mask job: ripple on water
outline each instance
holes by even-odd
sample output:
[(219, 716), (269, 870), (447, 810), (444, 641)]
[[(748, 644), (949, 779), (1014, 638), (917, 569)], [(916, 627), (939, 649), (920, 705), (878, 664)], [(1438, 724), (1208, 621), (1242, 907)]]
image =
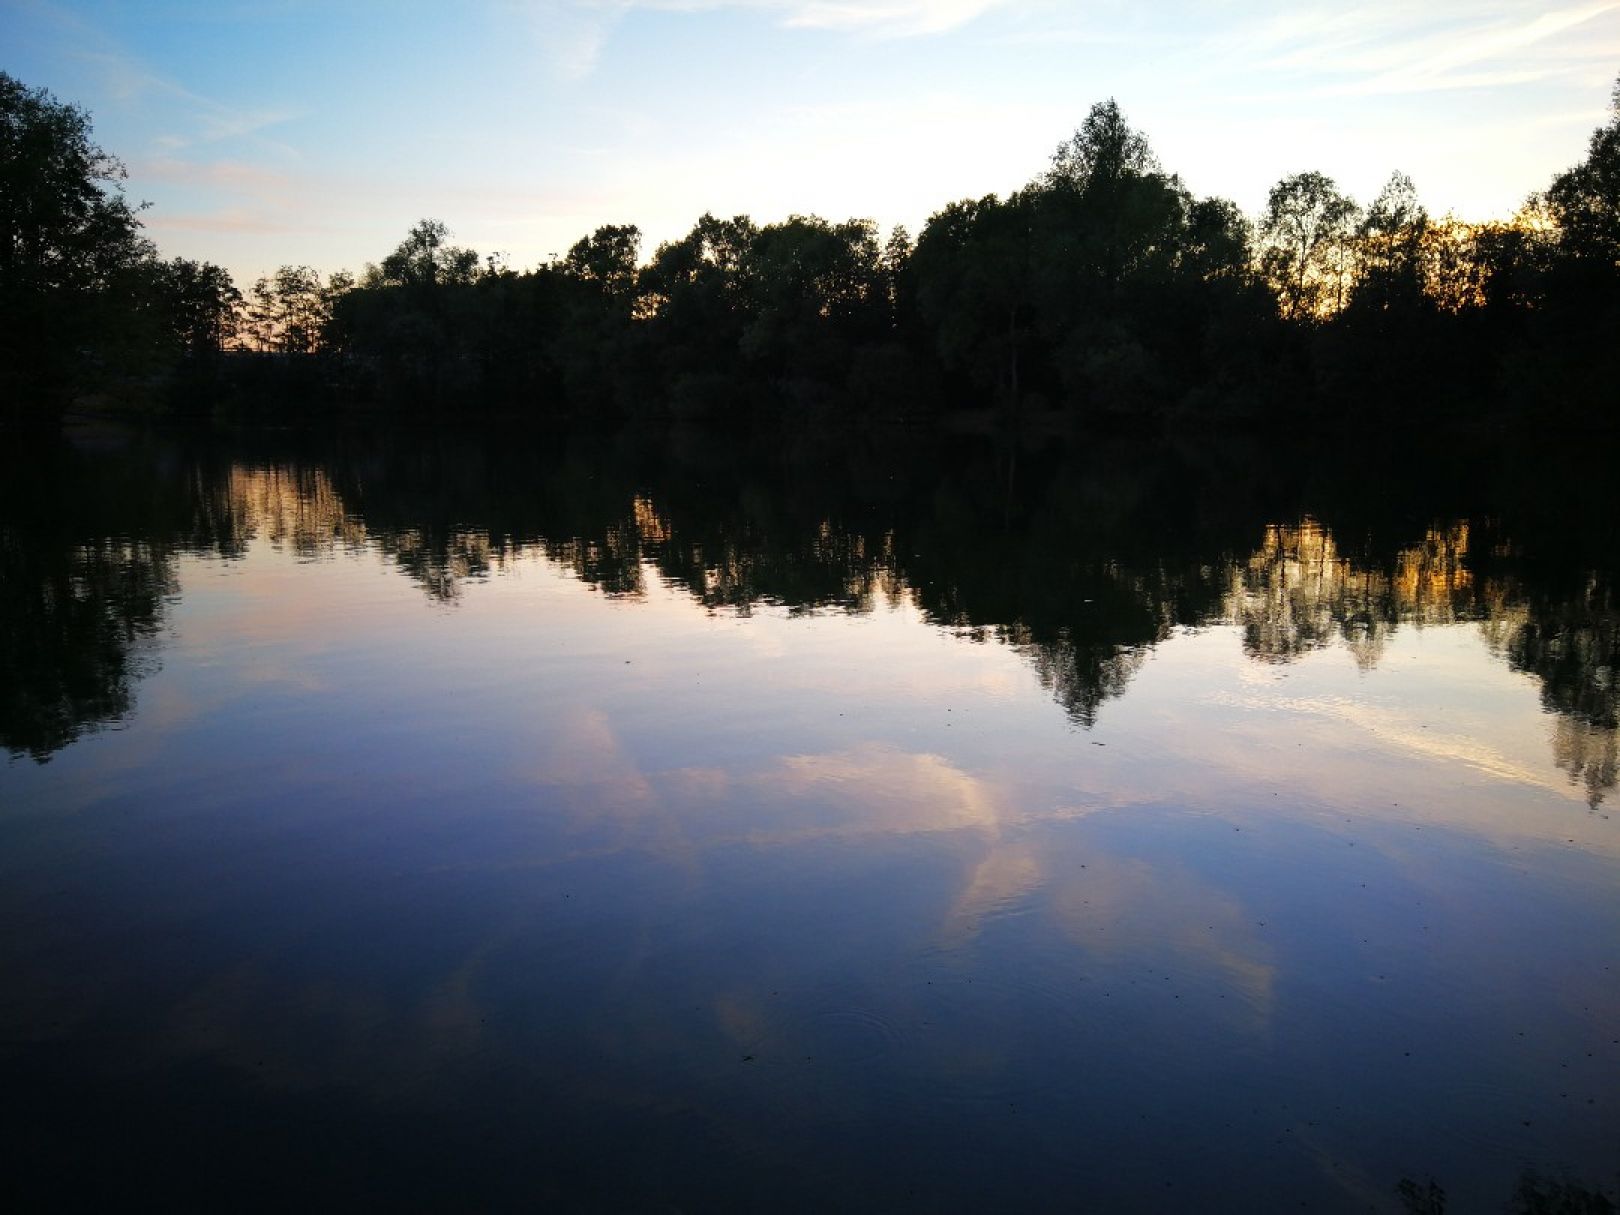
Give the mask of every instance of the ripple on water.
[(763, 1047), (787, 1062), (816, 1063), (831, 1067), (873, 1065), (900, 1052), (907, 1037), (907, 1024), (894, 1010), (879, 1007), (848, 992), (819, 992), (795, 999), (786, 993), (770, 1002)]

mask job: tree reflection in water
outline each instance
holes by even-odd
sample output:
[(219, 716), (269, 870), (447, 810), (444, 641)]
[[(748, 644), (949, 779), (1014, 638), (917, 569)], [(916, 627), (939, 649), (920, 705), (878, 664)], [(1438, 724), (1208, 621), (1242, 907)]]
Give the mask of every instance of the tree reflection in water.
[(0, 728), (7, 749), (43, 761), (83, 733), (128, 717), (137, 681), (157, 660), (166, 606), (178, 592), (177, 557), (188, 552), (237, 559), (257, 540), (308, 559), (372, 549), (442, 603), (531, 553), (611, 596), (641, 597), (654, 577), (710, 611), (868, 612), (877, 604), (911, 603), (934, 625), (1018, 651), (1074, 722), (1090, 728), (1105, 703), (1124, 694), (1151, 650), (1181, 630), (1234, 625), (1255, 662), (1284, 663), (1341, 643), (1363, 669), (1376, 668), (1396, 630), (1473, 623), (1503, 662), (1536, 678), (1553, 727), (1553, 759), (1596, 809), (1616, 781), (1620, 648), (1613, 559), (1600, 511), (1575, 502), (1553, 520), (1514, 504), (1539, 501), (1550, 488), (1536, 477), (1491, 478), (1489, 460), (1456, 462), (1486, 480), (1439, 486), (1381, 482), (1344, 458), (1332, 474), (1247, 450), (1193, 457), (1123, 445), (1012, 450), (940, 438), (805, 440), (784, 455), (700, 436), (649, 439), (541, 436), (497, 447), (463, 439), (293, 447), (152, 443), (111, 450), (58, 449), (10, 469), (0, 539), (6, 680)]

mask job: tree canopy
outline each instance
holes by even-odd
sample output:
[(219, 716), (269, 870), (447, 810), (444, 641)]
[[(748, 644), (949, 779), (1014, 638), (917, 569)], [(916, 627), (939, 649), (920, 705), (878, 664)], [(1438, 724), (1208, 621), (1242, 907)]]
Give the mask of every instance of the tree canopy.
[(1289, 413), (1325, 420), (1346, 400), (1394, 415), (1398, 396), (1422, 396), (1429, 411), (1459, 413), (1489, 393), (1521, 413), (1612, 420), (1612, 385), (1620, 370), (1620, 86), (1582, 161), (1556, 176), (1515, 221), (1478, 224), (1428, 214), (1410, 177), (1397, 172), (1365, 208), (1322, 171), (1295, 172), (1276, 183), (1253, 222), (1229, 199), (1195, 197), (1112, 98), (1098, 102), (1022, 188), (942, 205), (913, 241), (899, 228), (885, 241), (873, 220), (794, 214), (774, 223), (708, 214), (643, 260), (642, 230), (630, 223), (602, 224), (548, 261), (522, 272), (452, 241), (447, 223), (426, 217), (359, 277), (285, 264), (241, 294), (220, 267), (179, 258), (160, 262), (123, 190), (124, 167), (94, 143), (86, 113), (0, 73), (0, 301), (9, 409), (42, 415), (100, 381), (127, 393), (197, 375), (207, 392), (229, 392), (218, 368), (254, 365), (229, 351), (274, 354), (257, 365), (315, 367), (304, 383), (406, 409), (510, 408), (549, 415), (820, 416), (829, 411), (910, 416), (965, 406), (1019, 415), (1031, 407), (1094, 422), (1184, 417), (1257, 422)]
[(13, 425), (50, 419), (70, 395), (118, 377), (147, 379), (180, 358), (219, 351), (234, 334), (239, 293), (220, 267), (179, 258), (163, 263), (140, 229), (139, 210), (124, 196), (124, 164), (93, 141), (90, 115), (0, 71), (0, 391)]

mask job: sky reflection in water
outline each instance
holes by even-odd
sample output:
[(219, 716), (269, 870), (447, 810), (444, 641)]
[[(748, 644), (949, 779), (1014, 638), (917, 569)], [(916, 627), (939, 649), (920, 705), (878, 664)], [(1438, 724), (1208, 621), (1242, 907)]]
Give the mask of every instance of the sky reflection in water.
[[(786, 509), (726, 485), (705, 510), (652, 477), (570, 450), (535, 480), (472, 494), (437, 468), (438, 497), (400, 492), (394, 472), (331, 458), (258, 461), (143, 452), (64, 457), (106, 505), (42, 505), (6, 531), (14, 685), (0, 785), (0, 1058), (28, 1194), (102, 1197), (156, 1184), (179, 1197), (528, 1205), (1162, 1209), (1168, 1191), (1205, 1209), (1397, 1209), (1396, 1182), (1437, 1178), (1459, 1209), (1499, 1208), (1524, 1169), (1611, 1185), (1620, 1131), (1620, 985), (1611, 570), (1538, 559), (1501, 515), (1434, 514), (1401, 539), (1359, 550), (1307, 513), (1231, 520), (1248, 544), (1157, 544), (1135, 518), (1087, 535), (1084, 511), (1050, 522), (1086, 478), (1025, 470), (1018, 514), (966, 536), (943, 489), (922, 509), (831, 493), (795, 526)], [(1044, 549), (1050, 600), (1006, 552), (1047, 527), (1069, 541)], [(66, 676), (49, 639), (80, 655), (97, 636), (116, 671)], [(153, 519), (118, 494), (149, 482), (179, 496)]]

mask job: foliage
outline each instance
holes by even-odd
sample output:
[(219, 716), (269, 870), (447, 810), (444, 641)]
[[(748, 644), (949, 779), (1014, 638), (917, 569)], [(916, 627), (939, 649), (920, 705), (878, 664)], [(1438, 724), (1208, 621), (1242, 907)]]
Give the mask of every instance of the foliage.
[(160, 399), (177, 384), (182, 364), (194, 368), (220, 354), (233, 340), (242, 299), (227, 273), (217, 265), (178, 258), (163, 262), (141, 231), (138, 211), (123, 195), (124, 165), (93, 142), (89, 114), (0, 72), (0, 386), (13, 424), (49, 422), (76, 394), (113, 393), (147, 404)]
[(221, 354), (238, 335), (244, 300), (228, 273), (219, 266), (178, 257), (155, 266), (154, 279), (161, 297), (172, 340), (177, 347), (192, 357)]
[(75, 371), (91, 348), (114, 345), (137, 306), (136, 271), (153, 258), (151, 246), (141, 237), (136, 211), (122, 194), (125, 166), (92, 141), (90, 118), (81, 108), (59, 102), (44, 89), (32, 89), (0, 72), (0, 336), (0, 385), (17, 422), (28, 405), (47, 412), (75, 387)]
[(1034, 180), (1010, 193), (948, 203), (929, 218), (914, 244), (903, 228), (883, 239), (872, 220), (793, 215), (775, 224), (708, 214), (642, 262), (642, 232), (632, 224), (603, 224), (551, 261), (522, 272), (453, 242), (445, 222), (424, 218), (359, 278), (289, 264), (255, 282), (245, 301), (216, 265), (157, 259), (119, 185), (123, 167), (92, 143), (85, 114), (1, 76), (6, 162), (0, 195), (8, 383), (63, 398), (102, 368), (115, 368), (128, 388), (242, 349), (278, 356), (230, 367), (318, 365), (320, 382), (379, 405), (439, 413), (496, 408), (545, 416), (725, 416), (736, 422), (846, 414), (913, 417), (952, 408), (1059, 414), (1081, 422), (1131, 423), (1160, 418), (1258, 424), (1379, 414), (1386, 402), (1422, 396), (1437, 416), (1462, 416), (1488, 397), (1516, 416), (1612, 424), (1620, 322), (1620, 100), (1579, 164), (1560, 174), (1512, 222), (1476, 224), (1428, 215), (1410, 178), (1397, 172), (1365, 210), (1323, 172), (1297, 172), (1277, 183), (1253, 224), (1227, 199), (1194, 197), (1111, 98), (1094, 106)]
[(478, 269), (478, 257), (474, 250), (448, 245), (449, 230), (443, 222), (435, 219), (423, 219), (414, 226), (394, 252), (384, 258), (377, 278), (382, 283), (423, 292), (470, 283), (475, 279)]
[(1359, 213), (1354, 201), (1340, 192), (1334, 180), (1319, 172), (1303, 172), (1286, 177), (1271, 189), (1259, 228), (1264, 243), (1262, 258), (1263, 271), (1277, 293), (1284, 314), (1294, 320), (1309, 321), (1325, 317), (1341, 308), (1349, 285), (1351, 240)]
[(1609, 269), (1620, 267), (1620, 79), (1617, 80), (1612, 97), (1610, 122), (1592, 132), (1586, 160), (1554, 178), (1546, 193), (1546, 205), (1561, 234), (1562, 242), (1572, 257), (1599, 263)]

